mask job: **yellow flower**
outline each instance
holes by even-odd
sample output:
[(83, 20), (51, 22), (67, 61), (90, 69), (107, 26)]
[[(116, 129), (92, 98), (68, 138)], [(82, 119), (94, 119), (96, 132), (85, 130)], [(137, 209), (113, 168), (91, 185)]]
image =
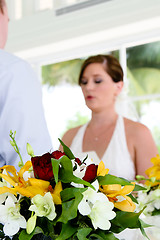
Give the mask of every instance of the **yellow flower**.
[[(149, 168), (145, 171), (146, 175), (151, 179), (152, 178), (157, 178), (155, 179), (160, 180), (160, 157), (157, 153), (156, 157), (152, 158), (151, 161), (153, 164), (153, 166)], [(146, 181), (145, 184), (148, 185), (154, 186), (160, 184), (160, 182), (153, 181), (155, 182)]]
[(21, 185), (15, 186), (15, 188), (17, 191), (19, 193), (24, 196), (28, 197), (32, 197), (31, 198), (38, 194), (42, 195), (43, 196), (47, 191), (48, 193), (48, 188), (50, 184), (50, 182), (39, 179), (31, 178), (28, 180), (28, 182), (26, 186), (19, 186)]
[(101, 161), (98, 166), (97, 172), (97, 176), (105, 176), (107, 173), (108, 175), (109, 169), (105, 169), (105, 165), (103, 161)]
[(6, 172), (6, 174), (2, 173), (0, 173), (0, 177), (4, 179), (6, 181), (12, 186), (11, 188), (7, 187), (1, 187), (0, 190), (0, 194), (7, 192), (11, 192), (16, 195), (17, 190), (16, 189), (17, 186), (22, 188), (27, 186), (27, 182), (23, 180), (23, 174), (26, 170), (27, 172), (31, 166), (31, 162), (29, 160), (22, 168), (19, 173), (17, 171), (14, 166), (6, 165), (1, 168), (1, 171), (5, 170)]
[(62, 190), (62, 186), (61, 182), (58, 182), (55, 187), (54, 190), (50, 184), (50, 186), (49, 190), (52, 196), (53, 200), (55, 204), (62, 204), (61, 197), (60, 198), (60, 193), (63, 189)]
[(108, 198), (111, 202), (113, 202), (115, 207), (123, 211), (132, 212), (135, 210), (136, 206), (133, 202), (130, 197), (126, 196), (132, 192), (135, 186), (135, 183), (132, 182), (133, 185), (125, 185), (124, 187), (119, 184), (108, 185), (104, 185), (100, 187), (100, 191), (104, 193)]
[(42, 179), (29, 178), (26, 182), (23, 177), (24, 172), (29, 170), (32, 165), (31, 161), (28, 161), (20, 170), (18, 173), (15, 168), (15, 167), (7, 165), (1, 168), (1, 171), (5, 169), (7, 174), (1, 173), (0, 172), (0, 177), (1, 177), (11, 185), (11, 187), (10, 188), (5, 186), (4, 187), (0, 187), (0, 194), (9, 192), (14, 194), (15, 196), (18, 193), (24, 196), (32, 198), (36, 195), (39, 194), (43, 196), (46, 194), (44, 193), (50, 192), (52, 196), (53, 200), (55, 204), (61, 204), (61, 200), (60, 193), (62, 190), (62, 185), (59, 181), (53, 190), (52, 186), (51, 186), (49, 181), (41, 180)]

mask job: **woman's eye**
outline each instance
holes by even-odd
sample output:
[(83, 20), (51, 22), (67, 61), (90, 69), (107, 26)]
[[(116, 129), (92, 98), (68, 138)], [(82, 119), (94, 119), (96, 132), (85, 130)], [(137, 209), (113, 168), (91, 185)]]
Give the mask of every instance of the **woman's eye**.
[(98, 84), (102, 82), (102, 79), (99, 78), (94, 80), (96, 84)]
[(81, 79), (81, 85), (86, 85), (87, 84), (87, 80), (83, 79)]

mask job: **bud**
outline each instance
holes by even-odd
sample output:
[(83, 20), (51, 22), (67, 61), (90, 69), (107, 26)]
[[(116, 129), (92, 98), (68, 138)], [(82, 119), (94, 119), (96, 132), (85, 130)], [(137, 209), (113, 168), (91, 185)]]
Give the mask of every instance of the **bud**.
[(151, 179), (150, 179), (152, 183), (156, 182), (156, 177), (151, 177)]
[(37, 217), (38, 216), (34, 215), (32, 216), (28, 219), (27, 224), (26, 230), (28, 234), (31, 234), (33, 231), (36, 225), (36, 221)]
[(10, 143), (14, 148), (15, 144), (14, 142), (10, 140)]
[(20, 161), (18, 164), (19, 168), (22, 168), (24, 166), (23, 162)]
[(27, 143), (27, 151), (28, 155), (31, 155), (29, 156), (34, 157), (34, 153), (33, 149), (29, 143)]
[(139, 180), (145, 180), (146, 178), (144, 176), (140, 175), (136, 175), (136, 179)]

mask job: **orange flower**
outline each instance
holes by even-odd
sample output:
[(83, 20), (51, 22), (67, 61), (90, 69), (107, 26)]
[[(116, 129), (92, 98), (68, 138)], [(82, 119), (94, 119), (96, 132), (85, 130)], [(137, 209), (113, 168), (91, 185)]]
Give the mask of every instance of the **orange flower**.
[(51, 192), (52, 197), (55, 204), (61, 204), (61, 200), (60, 193), (62, 191), (62, 187), (61, 182), (57, 183), (54, 189), (51, 186), (49, 181), (41, 180), (42, 179), (29, 178), (26, 182), (23, 177), (24, 172), (29, 170), (32, 165), (31, 161), (29, 161), (19, 170), (21, 171), (17, 172), (14, 166), (11, 166), (7, 165), (1, 168), (2, 170), (6, 169), (6, 174), (2, 173), (0, 174), (0, 178), (1, 177), (11, 185), (11, 187), (7, 187), (5, 186), (0, 188), (0, 194), (9, 192), (14, 194), (15, 196), (18, 193), (24, 196), (32, 198), (33, 197), (38, 194), (44, 196), (46, 192)]
[(104, 185), (100, 187), (100, 191), (104, 193), (108, 198), (111, 202), (113, 202), (115, 207), (123, 211), (132, 212), (135, 210), (136, 206), (133, 202), (129, 196), (126, 195), (130, 194), (133, 190), (135, 185), (136, 184), (132, 182), (133, 185), (131, 185), (121, 186), (120, 184)]

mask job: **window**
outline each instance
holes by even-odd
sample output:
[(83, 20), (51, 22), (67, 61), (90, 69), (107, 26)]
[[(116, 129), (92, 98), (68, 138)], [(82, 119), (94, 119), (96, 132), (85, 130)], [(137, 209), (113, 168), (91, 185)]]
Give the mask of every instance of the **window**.
[(147, 125), (152, 132), (154, 138), (160, 150), (160, 128), (159, 124), (160, 120), (160, 116), (158, 113), (158, 109), (160, 109), (160, 68), (159, 64), (160, 60), (160, 41), (146, 44), (133, 47), (127, 49), (127, 59), (129, 90), (129, 95), (138, 115), (139, 121)]

